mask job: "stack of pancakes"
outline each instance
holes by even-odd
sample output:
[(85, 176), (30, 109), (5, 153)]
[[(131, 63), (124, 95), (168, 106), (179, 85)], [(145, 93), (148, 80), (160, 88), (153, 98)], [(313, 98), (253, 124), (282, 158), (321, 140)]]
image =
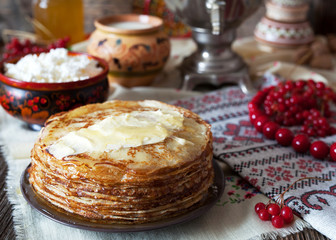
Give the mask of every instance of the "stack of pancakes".
[(189, 110), (155, 101), (112, 101), (101, 104), (87, 105), (68, 112), (58, 114), (51, 117), (40, 132), (39, 137), (32, 150), (29, 181), (38, 195), (52, 204), (66, 211), (77, 214), (92, 220), (106, 220), (123, 224), (142, 223), (156, 221), (182, 214), (198, 206), (207, 196), (209, 187), (213, 184), (214, 173), (212, 163), (212, 138), (210, 126), (197, 115)]

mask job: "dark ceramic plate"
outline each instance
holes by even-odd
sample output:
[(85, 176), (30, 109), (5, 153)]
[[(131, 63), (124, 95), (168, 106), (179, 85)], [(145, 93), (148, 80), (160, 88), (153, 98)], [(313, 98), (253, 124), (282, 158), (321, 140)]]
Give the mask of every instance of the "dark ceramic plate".
[(209, 190), (208, 196), (200, 206), (182, 215), (171, 218), (149, 223), (141, 224), (118, 224), (106, 222), (91, 222), (86, 219), (64, 211), (55, 207), (43, 199), (37, 196), (28, 181), (29, 175), (28, 171), (29, 166), (26, 168), (21, 177), (21, 190), (24, 197), (30, 205), (43, 215), (59, 223), (72, 227), (94, 231), (111, 232), (131, 232), (148, 231), (186, 222), (195, 219), (209, 210), (220, 198), (224, 190), (224, 177), (221, 167), (213, 160), (215, 174), (214, 183)]

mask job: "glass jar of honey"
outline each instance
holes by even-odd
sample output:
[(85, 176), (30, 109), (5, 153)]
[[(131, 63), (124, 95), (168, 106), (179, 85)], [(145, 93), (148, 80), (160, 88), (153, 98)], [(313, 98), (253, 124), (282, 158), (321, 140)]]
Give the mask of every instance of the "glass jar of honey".
[(33, 14), (34, 18), (33, 20), (35, 31), (38, 37), (44, 40), (53, 40), (66, 37), (70, 37), (70, 44), (72, 44), (84, 40), (85, 36), (84, 31), (84, 15), (83, 4), (82, 0), (33, 0), (32, 5)]

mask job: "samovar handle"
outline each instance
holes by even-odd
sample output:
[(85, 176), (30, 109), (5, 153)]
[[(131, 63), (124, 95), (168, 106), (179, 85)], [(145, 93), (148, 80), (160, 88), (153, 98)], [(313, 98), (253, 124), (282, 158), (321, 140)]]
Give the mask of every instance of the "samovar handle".
[(224, 17), (225, 12), (225, 8), (226, 4), (225, 0), (206, 0), (206, 7), (210, 15), (211, 24), (212, 26), (212, 34), (217, 35), (221, 34), (223, 32), (225, 21), (225, 15)]

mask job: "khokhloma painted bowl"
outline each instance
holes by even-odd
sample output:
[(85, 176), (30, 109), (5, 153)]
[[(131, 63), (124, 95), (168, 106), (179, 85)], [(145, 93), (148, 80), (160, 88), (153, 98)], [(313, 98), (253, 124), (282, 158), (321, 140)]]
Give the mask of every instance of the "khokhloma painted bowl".
[[(51, 115), (64, 111), (70, 110), (83, 105), (93, 103), (102, 102), (106, 100), (108, 96), (109, 83), (107, 78), (108, 68), (106, 61), (90, 55), (82, 53), (68, 52), (68, 56), (73, 56), (83, 54), (91, 59), (95, 59), (102, 70), (99, 74), (90, 78), (84, 80), (56, 83), (49, 83), (27, 82), (11, 78), (5, 75), (4, 74), (4, 62), (1, 62), (0, 67), (0, 103), (5, 111), (14, 117), (26, 122), (31, 129), (38, 130), (43, 126), (45, 122)], [(15, 63), (21, 58), (14, 58), (7, 62)]]

